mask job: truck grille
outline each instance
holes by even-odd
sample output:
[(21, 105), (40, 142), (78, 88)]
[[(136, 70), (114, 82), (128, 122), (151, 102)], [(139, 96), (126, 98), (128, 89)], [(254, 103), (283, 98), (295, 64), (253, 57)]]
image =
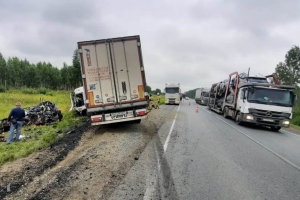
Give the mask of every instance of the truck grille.
[(290, 113), (286, 113), (280, 112), (271, 111), (255, 109), (250, 108), (249, 111), (251, 114), (257, 117), (261, 117), (276, 118), (285, 119), (290, 117)]
[[(290, 113), (277, 112), (273, 111), (262, 110), (256, 109), (252, 109), (252, 108), (248, 110), (252, 115), (256, 117), (258, 122), (261, 122), (265, 124), (275, 125), (279, 125), (281, 120), (286, 119), (290, 117)], [(271, 122), (265, 121), (265, 119), (272, 119), (273, 121)]]
[(169, 103), (175, 103), (175, 98), (169, 98)]

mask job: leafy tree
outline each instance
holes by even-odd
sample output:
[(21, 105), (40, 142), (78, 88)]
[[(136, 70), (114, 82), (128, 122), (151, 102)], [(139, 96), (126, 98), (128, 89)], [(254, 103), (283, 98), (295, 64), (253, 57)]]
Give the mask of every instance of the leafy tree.
[(148, 84), (146, 87), (146, 92), (151, 93), (151, 88)]
[(72, 75), (73, 75), (72, 81), (75, 85), (76, 87), (82, 85), (81, 70), (80, 62), (79, 57), (79, 55), (76, 49), (73, 54), (73, 58), (72, 62), (73, 66), (71, 67), (73, 67), (73, 71)]
[(276, 72), (276, 74), (280, 80), (282, 84), (289, 85), (296, 85), (300, 83), (300, 50), (298, 46), (293, 46), (287, 53), (285, 56), (285, 62), (281, 62), (278, 64), (277, 65), (275, 70)]
[(7, 80), (6, 77), (7, 70), (6, 67), (6, 62), (4, 58), (0, 52), (0, 85), (5, 86), (5, 81)]
[(185, 91), (186, 96), (190, 98), (194, 98), (195, 96), (195, 95), (197, 88), (196, 89), (190, 90), (186, 92)]
[(155, 91), (155, 94), (159, 93), (160, 94), (161, 94), (161, 90), (157, 88)]

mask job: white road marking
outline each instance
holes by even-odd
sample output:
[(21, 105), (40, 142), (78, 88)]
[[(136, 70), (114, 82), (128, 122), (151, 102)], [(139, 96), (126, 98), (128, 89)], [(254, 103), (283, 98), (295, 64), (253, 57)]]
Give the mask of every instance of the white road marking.
[(208, 110), (203, 108), (200, 108), (200, 109), (205, 111), (209, 113), (210, 114), (211, 114), (213, 113)]
[(283, 130), (279, 130), (284, 132), (287, 133), (300, 137), (300, 135), (287, 131)]
[(166, 140), (164, 144), (164, 151), (165, 153), (167, 148), (171, 135), (171, 134), (173, 130), (175, 123), (176, 119), (180, 106), (181, 105), (179, 105), (174, 119), (169, 132)]
[(238, 129), (222, 119), (220, 117), (216, 116), (219, 120), (223, 122), (237, 131), (241, 133), (248, 138), (259, 145), (267, 150), (287, 163), (289, 164), (300, 171), (300, 167), (294, 163), (280, 155), (275, 152), (267, 147), (263, 145), (256, 140), (249, 136), (245, 133)]

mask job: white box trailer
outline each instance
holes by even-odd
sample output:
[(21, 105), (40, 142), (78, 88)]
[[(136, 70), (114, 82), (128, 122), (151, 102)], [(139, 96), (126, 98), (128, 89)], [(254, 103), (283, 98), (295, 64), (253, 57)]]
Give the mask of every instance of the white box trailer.
[(201, 105), (207, 105), (209, 97), (209, 90), (211, 89), (205, 88), (199, 88), (198, 90), (197, 88), (195, 95), (195, 99), (196, 103), (200, 104)]
[(201, 95), (202, 88), (198, 88), (195, 93), (195, 99), (196, 103), (199, 103)]
[(145, 118), (147, 114), (147, 107), (148, 103), (145, 95), (146, 81), (142, 55), (140, 36), (130, 36), (128, 37), (124, 37), (98, 40), (78, 42), (78, 51), (80, 55), (82, 79), (85, 98), (85, 102), (87, 115), (91, 117), (91, 121), (92, 125), (99, 125), (127, 121), (135, 121), (140, 122), (142, 118)]

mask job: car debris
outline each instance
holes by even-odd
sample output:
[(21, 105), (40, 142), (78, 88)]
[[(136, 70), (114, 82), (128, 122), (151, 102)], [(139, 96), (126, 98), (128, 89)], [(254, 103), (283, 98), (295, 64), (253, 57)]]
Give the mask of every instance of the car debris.
[(62, 120), (63, 116), (61, 112), (56, 106), (55, 104), (49, 101), (45, 101), (36, 106), (23, 109), (26, 110), (26, 115), (23, 121), (24, 121), (24, 125), (46, 125), (54, 123)]
[[(63, 116), (63, 115), (57, 106), (53, 103), (49, 101), (46, 101), (42, 102), (36, 106), (25, 108), (24, 109), (26, 114), (24, 119), (23, 120), (23, 126), (30, 125), (50, 125), (57, 122), (62, 120)], [(5, 119), (0, 120), (0, 134), (4, 132), (5, 132), (9, 131), (10, 127), (9, 123), (7, 118), (3, 118)]]

